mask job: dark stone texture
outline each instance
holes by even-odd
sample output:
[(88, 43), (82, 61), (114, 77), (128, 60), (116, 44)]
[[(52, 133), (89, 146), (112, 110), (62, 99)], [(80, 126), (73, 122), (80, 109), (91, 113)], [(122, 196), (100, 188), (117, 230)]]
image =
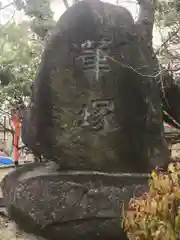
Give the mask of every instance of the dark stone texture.
[[(23, 141), (26, 146), (30, 146), (28, 145), (29, 142), (33, 142), (35, 144), (31, 144), (30, 147), (31, 151), (33, 152), (35, 156), (41, 156), (41, 153), (40, 144), (39, 144), (36, 142), (34, 142), (35, 137), (35, 133), (36, 129), (35, 126), (34, 119), (31, 113), (26, 109), (25, 111), (24, 109), (23, 123), (21, 129), (21, 130), (23, 137)], [(29, 108), (33, 108), (33, 104), (30, 103), (29, 106)], [(27, 124), (27, 123), (31, 123), (32, 124)]]
[(80, 172), (70, 171), (61, 172), (57, 171), (57, 165), (51, 162), (44, 164), (27, 164), (8, 174), (3, 180), (1, 184), (4, 198), (9, 215), (12, 219), (16, 221), (23, 230), (45, 237), (52, 240), (57, 240), (61, 239), (66, 240), (88, 240), (105, 239), (110, 240), (117, 239), (126, 240), (126, 236), (121, 227), (121, 222), (122, 218), (121, 213), (122, 202), (126, 206), (131, 196), (138, 195), (146, 190), (148, 174), (111, 174), (99, 172)]
[[(22, 138), (26, 145), (31, 149), (38, 150), (39, 154), (59, 164), (61, 170), (93, 170), (111, 172), (150, 172), (154, 167), (164, 165), (169, 159), (167, 146), (164, 140), (160, 90), (155, 77), (158, 71), (158, 64), (153, 52), (151, 38), (148, 40), (146, 35), (142, 29), (142, 25), (134, 23), (131, 14), (125, 9), (111, 4), (98, 1), (81, 1), (68, 9), (58, 22), (54, 32), (48, 42), (44, 52), (39, 70), (37, 74), (33, 88), (32, 100), (28, 110), (28, 117), (24, 119)], [(93, 62), (82, 62), (82, 56), (87, 55), (89, 42), (100, 42), (98, 47), (93, 45), (91, 54), (106, 56), (99, 70), (99, 77)], [(94, 68), (91, 72), (87, 71), (87, 67)], [(101, 41), (105, 41), (104, 46)], [(86, 44), (86, 52), (84, 49)]]

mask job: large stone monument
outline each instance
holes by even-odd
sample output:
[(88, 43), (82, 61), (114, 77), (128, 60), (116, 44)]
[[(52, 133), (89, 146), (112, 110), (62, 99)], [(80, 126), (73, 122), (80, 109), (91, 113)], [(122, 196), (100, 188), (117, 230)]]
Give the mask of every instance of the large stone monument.
[(3, 193), (9, 214), (24, 230), (34, 232), (53, 240), (66, 239), (66, 240), (127, 239), (121, 227), (121, 212), (122, 204), (127, 204), (131, 196), (141, 194), (147, 187), (148, 174), (154, 167), (166, 165), (168, 161), (168, 150), (164, 140), (160, 94), (160, 90), (157, 82), (158, 72), (158, 64), (153, 52), (152, 45), (153, 8), (152, 2), (142, 0), (141, 10), (138, 21), (135, 23), (130, 13), (125, 8), (98, 1), (82, 1), (69, 8), (59, 21), (45, 49), (39, 70), (33, 86), (32, 99), (23, 122), (22, 136), (25, 144), (37, 154), (42, 155), (51, 162), (43, 164), (32, 164), (22, 167), (5, 177), (2, 183)]
[[(160, 101), (159, 87), (155, 76), (158, 76), (158, 65), (152, 49), (152, 27), (148, 21), (153, 14), (152, 5), (150, 11), (145, 11), (150, 4), (146, 3), (139, 17), (139, 21), (135, 23), (130, 13), (124, 8), (97, 1), (82, 1), (70, 8), (60, 19), (51, 38), (46, 46), (33, 88), (32, 101), (28, 110), (29, 120), (25, 120), (24, 127), (30, 131), (24, 130), (23, 140), (31, 149), (36, 148), (47, 158), (59, 164), (60, 169), (83, 170), (96, 170), (112, 172), (148, 172), (157, 165), (163, 165), (167, 160), (167, 147), (164, 141), (161, 106)], [(147, 13), (146, 20), (141, 18), (143, 14)]]

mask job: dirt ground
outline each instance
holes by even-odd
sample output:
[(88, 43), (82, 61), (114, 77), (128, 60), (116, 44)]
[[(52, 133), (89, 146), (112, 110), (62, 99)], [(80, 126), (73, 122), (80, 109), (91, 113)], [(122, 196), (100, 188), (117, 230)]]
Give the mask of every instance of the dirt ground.
[[(26, 233), (19, 229), (15, 222), (9, 220), (7, 217), (3, 216), (0, 215), (0, 240), (44, 240), (46, 239), (29, 234)], [(8, 168), (4, 169), (0, 169), (0, 182), (3, 178), (8, 172), (14, 170), (11, 168)], [(0, 189), (0, 197), (2, 197), (2, 193)]]

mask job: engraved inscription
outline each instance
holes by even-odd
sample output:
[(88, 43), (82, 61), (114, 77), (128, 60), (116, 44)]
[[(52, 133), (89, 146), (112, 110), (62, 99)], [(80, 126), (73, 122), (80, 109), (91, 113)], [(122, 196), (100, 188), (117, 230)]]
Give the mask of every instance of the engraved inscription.
[(112, 128), (113, 121), (112, 121), (114, 109), (114, 104), (113, 99), (96, 99), (98, 100), (93, 100), (89, 103), (91, 104), (84, 104), (78, 114), (79, 117), (78, 126), (91, 128), (92, 130), (99, 131), (101, 130), (110, 131)]
[(87, 40), (87, 41), (82, 44), (81, 45), (81, 55), (76, 59), (79, 60), (81, 62), (83, 69), (84, 72), (93, 72), (95, 76), (95, 78), (98, 82), (100, 75), (101, 77), (101, 73), (110, 71), (110, 66), (109, 68), (108, 60), (106, 54), (108, 50), (109, 41), (104, 41), (104, 40), (97, 42)]

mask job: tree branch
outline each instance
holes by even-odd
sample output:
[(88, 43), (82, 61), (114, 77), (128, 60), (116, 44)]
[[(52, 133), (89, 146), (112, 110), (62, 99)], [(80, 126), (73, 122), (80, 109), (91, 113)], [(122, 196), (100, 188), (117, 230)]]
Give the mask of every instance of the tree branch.
[(63, 0), (63, 2), (67, 10), (69, 7), (70, 7), (68, 3), (68, 0)]
[(175, 36), (176, 36), (176, 33), (177, 35), (180, 30), (180, 28), (179, 28), (174, 32), (164, 41), (160, 47), (156, 52), (155, 54), (158, 54), (159, 52), (162, 48), (163, 47)]
[(4, 9), (9, 7), (14, 4), (14, 1), (2, 7), (0, 7), (0, 11)]
[(148, 39), (148, 40), (152, 41), (152, 33), (154, 22), (154, 10), (155, 12), (154, 0), (138, 0), (138, 2), (140, 6), (140, 10), (139, 15), (137, 21), (137, 23), (140, 27), (140, 31), (144, 33), (142, 34), (145, 35)]
[(1, 28), (2, 29), (0, 30), (5, 29), (6, 25), (7, 27), (8, 25), (13, 19), (17, 11), (18, 10), (15, 10), (10, 18)]

